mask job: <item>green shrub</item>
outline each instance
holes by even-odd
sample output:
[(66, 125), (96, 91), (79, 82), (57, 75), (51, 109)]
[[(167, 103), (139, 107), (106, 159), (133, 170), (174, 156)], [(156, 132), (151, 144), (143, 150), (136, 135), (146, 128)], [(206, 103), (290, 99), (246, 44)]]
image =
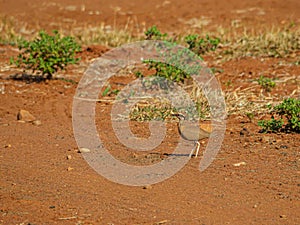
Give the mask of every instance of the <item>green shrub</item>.
[(148, 70), (155, 69), (155, 74), (154, 76), (162, 77), (172, 81), (178, 82), (179, 83), (183, 83), (185, 79), (190, 78), (190, 75), (186, 73), (179, 68), (175, 67), (175, 66), (160, 62), (159, 62), (152, 60), (144, 60), (145, 63), (148, 64)]
[(273, 107), (269, 106), (271, 110), (271, 116), (272, 114), (271, 120), (267, 121), (268, 120), (263, 120), (258, 122), (258, 125), (262, 127), (262, 132), (293, 132), (300, 133), (300, 100), (295, 99), (291, 98), (288, 98), (278, 105)]
[[(146, 80), (144, 80), (144, 85), (147, 89), (158, 88), (165, 90), (172, 89), (172, 81), (183, 85), (187, 79), (191, 79), (191, 75), (198, 74), (202, 70), (201, 66), (196, 63), (191, 65), (192, 60), (197, 58), (198, 59), (202, 57), (200, 55), (216, 50), (221, 40), (217, 38), (212, 38), (207, 35), (204, 39), (196, 35), (189, 35), (184, 38), (185, 44), (187, 44), (189, 48), (176, 48), (176, 44), (175, 39), (169, 38), (167, 34), (164, 34), (159, 31), (156, 26), (152, 26), (145, 33), (145, 40), (159, 40), (164, 42), (164, 46), (168, 48), (166, 51), (159, 51), (161, 58), (165, 59), (165, 62), (149, 59), (143, 61), (148, 67), (149, 70), (154, 70), (153, 78)], [(190, 90), (191, 98), (195, 101), (195, 105), (200, 117), (203, 118), (208, 114), (209, 108), (206, 98), (202, 96), (202, 91), (198, 91), (197, 85), (189, 81), (194, 86)], [(148, 120), (151, 118), (155, 118), (159, 115), (165, 119), (169, 114), (169, 108), (161, 107), (156, 108), (151, 106), (136, 110), (132, 115), (142, 113), (140, 120), (144, 119)], [(135, 77), (143, 79), (143, 74), (139, 71), (135, 72)], [(168, 49), (177, 49), (177, 52), (170, 50), (169, 52)], [(222, 71), (215, 68), (214, 71)], [(137, 119), (136, 115), (131, 118)], [(160, 115), (161, 112), (163, 116)]]
[(276, 85), (274, 80), (270, 78), (265, 77), (261, 75), (258, 80), (257, 78), (255, 81), (257, 81), (260, 86), (261, 84), (261, 86), (265, 91), (270, 92), (275, 86)]
[(215, 51), (220, 43), (220, 39), (218, 38), (212, 38), (208, 35), (207, 34), (205, 38), (198, 37), (200, 36), (198, 35), (192, 34), (194, 35), (189, 35), (185, 37), (185, 41), (188, 45), (188, 48), (196, 54), (200, 56), (211, 51)]
[(277, 119), (277, 120), (272, 117), (271, 120), (262, 120), (258, 122), (258, 125), (264, 130), (261, 130), (265, 133), (270, 132), (277, 132), (281, 130), (284, 124), (283, 119)]
[(38, 36), (35, 40), (31, 41), (27, 41), (25, 40), (19, 43), (19, 48), (22, 52), (18, 55), (17, 59), (11, 58), (11, 63), (16, 65), (17, 67), (24, 68), (24, 70), (32, 70), (33, 73), (37, 71), (39, 75), (46, 76), (47, 79), (51, 79), (54, 73), (61, 69), (62, 70), (69, 64), (76, 64), (80, 59), (75, 57), (76, 52), (79, 52), (81, 49), (80, 45), (76, 43), (73, 37), (67, 36), (62, 38), (58, 31), (53, 31), (53, 36), (49, 35), (44, 31), (40, 31)]
[(102, 93), (103, 98), (105, 96), (117, 95), (120, 91), (121, 90), (116, 89), (112, 89), (111, 85), (108, 85)]
[(145, 33), (146, 38), (144, 39), (149, 40), (162, 40), (167, 37), (167, 34), (166, 33), (162, 34), (157, 28), (155, 25), (147, 29), (147, 31)]
[[(166, 79), (181, 83), (186, 79), (190, 79), (190, 74), (196, 74), (200, 68), (196, 66), (189, 68), (186, 64), (186, 60), (181, 58), (181, 54), (185, 55), (190, 53), (187, 51), (177, 52), (177, 54), (169, 55), (166, 52), (165, 58), (170, 59), (170, 64), (167, 63), (154, 61), (155, 60), (146, 60), (142, 61), (148, 65), (148, 70), (155, 69), (155, 76), (162, 77), (166, 78)], [(188, 45), (188, 49), (200, 57), (200, 55), (204, 54), (210, 51), (214, 51), (220, 43), (220, 38), (212, 38), (207, 35), (206, 38), (201, 38), (197, 35), (189, 35), (184, 38), (186, 44)], [(145, 33), (145, 40), (157, 40), (168, 41), (169, 46), (171, 47), (176, 44), (174, 40), (171, 39), (167, 40), (168, 36), (167, 34), (164, 34), (159, 31), (156, 26), (151, 26)], [(188, 71), (188, 73), (184, 71), (177, 66), (171, 65), (174, 62), (183, 62), (179, 64), (182, 67), (186, 66), (185, 71)], [(139, 71), (136, 75), (138, 77), (142, 77), (142, 75)]]

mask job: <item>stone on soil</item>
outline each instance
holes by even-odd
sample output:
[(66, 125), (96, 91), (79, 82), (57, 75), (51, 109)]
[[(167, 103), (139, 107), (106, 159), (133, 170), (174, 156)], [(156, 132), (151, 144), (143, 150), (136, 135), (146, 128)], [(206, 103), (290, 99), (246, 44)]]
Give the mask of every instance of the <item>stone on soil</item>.
[(34, 120), (32, 123), (37, 126), (40, 126), (42, 124), (40, 120)]
[(20, 121), (28, 122), (32, 122), (36, 120), (36, 119), (29, 111), (21, 109), (18, 113), (17, 115), (17, 119)]
[(86, 148), (79, 148), (78, 152), (81, 153), (86, 153), (90, 152), (90, 149)]

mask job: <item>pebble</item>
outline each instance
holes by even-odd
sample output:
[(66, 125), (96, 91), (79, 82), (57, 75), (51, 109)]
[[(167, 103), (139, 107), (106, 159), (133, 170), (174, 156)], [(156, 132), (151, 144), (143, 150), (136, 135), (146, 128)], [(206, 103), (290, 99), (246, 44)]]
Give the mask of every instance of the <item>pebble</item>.
[(78, 151), (80, 153), (86, 153), (90, 152), (90, 149), (86, 148), (79, 148)]
[(143, 189), (152, 189), (152, 186), (150, 185), (147, 185), (143, 186)]
[(250, 133), (247, 128), (243, 128), (240, 132), (240, 136), (249, 136), (250, 134)]
[(42, 124), (40, 120), (34, 120), (32, 123), (37, 126), (40, 126)]
[(241, 162), (233, 164), (233, 166), (238, 167), (242, 165), (246, 165), (246, 162)]
[(69, 167), (68, 166), (67, 171), (70, 171), (74, 169), (75, 168)]
[(71, 155), (67, 155), (67, 159), (69, 160), (73, 158), (72, 157)]
[(262, 142), (266, 143), (271, 144), (271, 145), (276, 143), (277, 141), (275, 138), (266, 136), (264, 136), (259, 140)]
[(0, 87), (0, 92), (1, 94), (5, 94), (5, 86), (3, 85), (1, 86)]
[(11, 144), (7, 144), (3, 147), (6, 148), (11, 148), (12, 147)]
[(158, 222), (155, 224), (160, 224), (158, 225), (164, 224), (168, 222), (168, 220), (163, 220)]
[(70, 11), (76, 11), (77, 9), (78, 8), (74, 5), (68, 5), (70, 6), (66, 6), (65, 9), (65, 10)]
[(20, 121), (28, 122), (32, 122), (36, 120), (36, 119), (29, 111), (21, 109), (18, 113), (17, 115), (17, 119)]
[(285, 149), (289, 148), (288, 147), (287, 145), (280, 145), (280, 148)]

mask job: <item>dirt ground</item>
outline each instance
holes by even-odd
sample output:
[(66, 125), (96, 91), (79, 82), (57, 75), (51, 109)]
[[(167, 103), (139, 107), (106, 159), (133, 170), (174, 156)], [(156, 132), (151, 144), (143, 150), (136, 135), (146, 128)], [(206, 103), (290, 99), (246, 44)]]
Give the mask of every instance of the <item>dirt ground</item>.
[[(6, 225), (15, 224), (136, 224), (300, 224), (300, 134), (260, 134), (257, 122), (262, 116), (255, 117), (252, 122), (245, 116), (229, 116), (227, 120), (227, 130), (221, 149), (213, 163), (202, 173), (198, 169), (201, 157), (191, 159), (184, 168), (171, 178), (150, 186), (141, 187), (127, 186), (111, 182), (94, 171), (84, 159), (78, 148), (74, 137), (72, 123), (72, 101), (78, 84), (59, 79), (38, 83), (28, 83), (7, 78), (15, 72), (8, 67), (9, 57), (17, 55), (17, 49), (3, 44), (0, 48), (0, 171), (0, 224)], [(285, 25), (291, 21), (300, 22), (300, 2), (296, 0), (281, 1), (277, 0), (229, 1), (205, 0), (152, 1), (84, 0), (47, 1), (0, 0), (0, 14), (11, 16), (26, 24), (29, 30), (36, 27), (48, 29), (86, 24), (97, 24), (101, 22), (113, 26), (124, 27), (130, 17), (137, 27), (156, 25), (165, 32), (176, 33), (197, 25), (197, 18), (207, 18), (212, 29), (221, 25), (228, 26), (234, 20), (239, 20), (248, 27), (259, 28)], [(249, 80), (257, 78), (261, 73), (268, 72), (279, 76), (285, 72), (298, 78), (300, 73), (299, 66), (276, 67), (281, 59), (241, 59), (227, 62), (222, 65), (223, 72), (217, 77), (225, 90), (228, 79), (235, 87), (251, 85)], [(134, 164), (138, 162), (144, 164), (163, 156), (175, 147), (178, 140), (178, 134), (175, 122), (169, 125), (167, 137), (157, 151), (160, 154), (150, 156), (133, 154), (114, 138), (108, 116), (111, 105), (107, 103), (98, 103), (98, 112), (102, 112), (97, 119), (104, 131), (99, 130), (107, 147), (114, 155)], [(101, 46), (91, 46), (80, 54), (84, 60), (80, 65), (69, 67), (66, 72), (62, 72), (59, 76), (79, 81), (90, 60), (101, 55), (108, 48)], [(17, 114), (20, 109), (29, 110), (42, 124), (22, 123), (17, 120)], [(291, 82), (273, 89), (272, 94), (288, 96), (298, 88), (299, 83)], [(138, 133), (142, 136), (148, 134), (148, 130), (141, 125), (135, 124)], [(120, 85), (127, 79), (121, 76), (113, 81)], [(213, 64), (212, 60), (208, 58), (208, 62)]]

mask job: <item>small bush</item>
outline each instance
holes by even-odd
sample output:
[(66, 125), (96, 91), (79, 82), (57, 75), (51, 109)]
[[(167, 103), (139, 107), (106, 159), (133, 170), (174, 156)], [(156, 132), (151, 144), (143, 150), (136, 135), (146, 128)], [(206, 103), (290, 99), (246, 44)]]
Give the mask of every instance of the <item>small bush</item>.
[(193, 34), (195, 35), (189, 35), (185, 37), (185, 41), (188, 45), (188, 48), (196, 54), (200, 56), (211, 51), (215, 51), (220, 43), (220, 39), (218, 38), (212, 38), (208, 35), (207, 34), (205, 38), (198, 37), (200, 36)]
[[(163, 77), (170, 80), (181, 83), (185, 80), (190, 78), (190, 74), (196, 73), (200, 69), (199, 67), (187, 68), (185, 59), (181, 59), (181, 54), (189, 54), (188, 50), (186, 51), (178, 52), (178, 54), (166, 55), (166, 58), (171, 59), (172, 63), (183, 62), (178, 66), (185, 67), (185, 71), (188, 71), (189, 73), (184, 72), (183, 70), (176, 66), (165, 63), (152, 60), (144, 60), (144, 63), (148, 64), (148, 70), (155, 69), (155, 76)], [(220, 38), (212, 38), (207, 35), (206, 38), (201, 38), (197, 35), (189, 35), (184, 38), (186, 44), (188, 45), (188, 49), (200, 57), (200, 55), (204, 54), (210, 51), (215, 51), (218, 46), (220, 42)], [(168, 36), (166, 33), (164, 34), (160, 32), (156, 26), (151, 26), (145, 33), (145, 40), (157, 40), (168, 41), (170, 46), (175, 45), (175, 41), (171, 39), (167, 40)], [(142, 75), (140, 72), (135, 75), (140, 78)]]
[[(162, 77), (166, 78), (166, 79), (178, 82), (183, 82), (185, 78), (189, 78), (189, 75), (185, 73), (180, 69), (167, 63), (159, 62), (149, 59), (151, 60), (144, 60), (143, 62), (148, 65), (148, 70), (154, 69), (155, 71), (155, 76)], [(166, 33), (162, 34), (155, 25), (151, 27), (146, 30), (145, 35), (145, 39), (148, 40), (157, 40), (166, 41), (166, 40), (168, 36)], [(139, 73), (135, 75), (141, 77), (142, 75), (139, 71)], [(171, 45), (174, 43), (168, 43)], [(171, 56), (166, 56), (169, 57)]]
[(261, 75), (258, 80), (257, 78), (256, 80), (261, 87), (267, 92), (270, 92), (275, 86), (276, 85), (274, 80), (270, 78), (265, 77)]
[(266, 133), (269, 132), (277, 132), (281, 130), (284, 124), (283, 119), (281, 119), (277, 120), (273, 118), (275, 117), (272, 117), (271, 120), (262, 120), (258, 122), (258, 124), (261, 128), (262, 126), (262, 132)]
[(117, 95), (120, 91), (121, 90), (116, 89), (112, 89), (111, 85), (108, 85), (102, 93), (103, 98), (105, 96)]
[(300, 100), (289, 98), (290, 99), (285, 99), (282, 103), (274, 107), (270, 106), (269, 107), (271, 110), (271, 120), (263, 120), (258, 122), (258, 125), (262, 127), (262, 132), (293, 132), (300, 133)]
[(38, 71), (44, 77), (45, 75), (47, 79), (51, 79), (54, 73), (61, 69), (62, 70), (69, 64), (76, 64), (80, 59), (75, 57), (76, 52), (80, 52), (81, 48), (75, 41), (73, 37), (67, 36), (62, 38), (58, 31), (53, 31), (53, 36), (49, 35), (44, 31), (40, 31), (38, 36), (35, 40), (31, 41), (27, 41), (25, 40), (19, 43), (19, 49), (23, 51), (18, 55), (17, 59), (11, 58), (11, 63), (16, 65), (17, 67), (28, 69), (34, 72)]
[(144, 62), (148, 64), (148, 70), (155, 69), (155, 76), (166, 78), (166, 79), (180, 83), (183, 83), (185, 79), (190, 78), (190, 75), (186, 73), (180, 69), (174, 66), (164, 63), (151, 60), (145, 60)]
[(167, 35), (165, 32), (164, 34), (159, 31), (155, 25), (147, 29), (147, 31), (145, 33), (146, 38), (144, 39), (149, 40), (162, 40), (167, 37)]
[[(161, 51), (160, 53), (162, 58), (166, 59), (166, 62), (162, 62), (151, 59), (144, 60), (143, 63), (148, 64), (148, 69), (154, 71), (153, 78), (145, 81), (144, 84), (147, 88), (159, 88), (165, 90), (171, 88), (172, 81), (178, 83), (182, 86), (184, 86), (185, 82), (190, 79), (187, 83), (192, 83), (193, 88), (189, 87), (191, 98), (195, 101), (195, 105), (200, 117), (203, 118), (208, 114), (209, 106), (205, 97), (203, 97), (202, 91), (198, 89), (191, 79), (191, 75), (198, 74), (202, 69), (201, 65), (195, 64), (191, 65), (189, 64), (194, 58), (201, 57), (200, 55), (205, 54), (211, 51), (215, 51), (221, 40), (217, 38), (212, 38), (207, 35), (204, 39), (196, 35), (187, 35), (184, 40), (188, 47), (189, 48), (178, 49), (178, 52), (166, 51)], [(140, 120), (144, 119), (148, 120), (151, 118), (156, 118), (158, 115), (164, 119), (168, 116), (170, 111), (169, 108), (164, 106), (160, 107), (155, 106), (153, 109), (151, 104), (149, 107), (141, 108), (133, 112), (131, 118)], [(164, 34), (159, 31), (156, 26), (151, 26), (145, 33), (145, 40), (157, 40), (164, 41), (165, 45), (171, 48), (176, 46), (175, 39), (170, 38), (167, 34)], [(139, 78), (144, 78), (142, 72), (138, 71), (134, 75)], [(140, 114), (142, 114), (140, 119), (135, 116)]]

